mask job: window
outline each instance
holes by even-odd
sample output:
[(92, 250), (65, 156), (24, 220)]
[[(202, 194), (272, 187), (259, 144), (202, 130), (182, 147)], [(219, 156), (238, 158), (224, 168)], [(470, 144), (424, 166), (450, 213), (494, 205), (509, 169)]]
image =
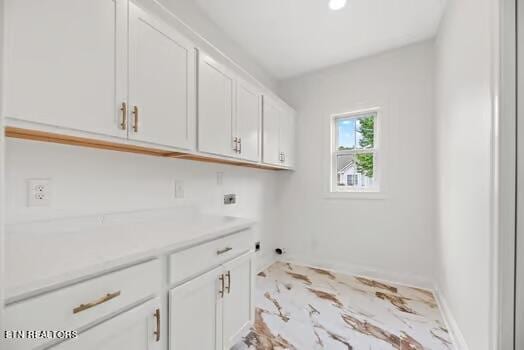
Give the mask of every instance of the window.
[(378, 151), (377, 144), (377, 127), (378, 113), (376, 109), (368, 112), (358, 112), (334, 116), (331, 121), (332, 125), (332, 133), (331, 192), (378, 192), (379, 187), (377, 173), (377, 155)]

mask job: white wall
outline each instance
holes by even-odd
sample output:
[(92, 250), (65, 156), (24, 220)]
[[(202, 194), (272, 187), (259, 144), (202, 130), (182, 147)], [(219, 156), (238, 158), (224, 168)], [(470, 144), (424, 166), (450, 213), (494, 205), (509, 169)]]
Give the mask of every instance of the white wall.
[[(207, 213), (237, 216), (256, 219), (259, 223), (256, 228), (256, 235), (262, 239), (263, 253), (258, 255), (262, 260), (270, 259), (273, 246), (274, 218), (274, 204), (277, 200), (276, 185), (277, 173), (273, 171), (212, 164), (184, 160), (168, 159), (124, 153), (71, 147), (62, 145), (10, 139), (7, 143), (6, 161), (7, 201), (7, 221), (11, 223), (110, 212), (164, 207), (187, 203), (196, 205)], [(27, 207), (27, 182), (29, 178), (52, 178), (52, 205), (48, 207)], [(174, 199), (174, 179), (183, 181), (185, 189), (185, 200)], [(223, 205), (223, 195), (228, 193), (237, 193), (237, 204), (227, 206)], [(217, 172), (223, 172), (223, 185), (217, 185)]]
[(437, 243), (439, 250), (438, 284), (443, 297), (465, 340), (469, 349), (481, 350), (490, 348), (491, 292), (493, 286), (491, 272), (493, 262), (492, 197), (493, 154), (492, 143), (493, 109), (493, 74), (495, 50), (493, 43), (496, 25), (495, 20), (496, 13), (495, 0), (462, 0), (449, 2), (438, 36), (436, 48), (436, 93), (438, 208), (439, 213)]
[[(289, 258), (410, 283), (429, 283), (433, 277), (434, 241), (434, 200), (433, 73), (433, 42), (426, 42), (347, 63), (283, 82), (281, 88), (284, 97), (298, 110), (297, 149), (297, 173), (282, 175), (282, 226), (279, 243), (287, 249)], [(329, 153), (329, 115), (377, 106), (383, 107), (381, 145), (387, 159), (383, 166), (385, 199), (338, 199), (326, 198), (324, 191), (329, 179), (327, 172)]]

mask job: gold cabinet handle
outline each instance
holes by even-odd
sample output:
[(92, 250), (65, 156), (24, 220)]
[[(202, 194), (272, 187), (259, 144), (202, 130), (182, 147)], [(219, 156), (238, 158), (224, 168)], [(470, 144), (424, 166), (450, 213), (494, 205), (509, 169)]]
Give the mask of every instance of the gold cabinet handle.
[(126, 102), (122, 102), (120, 109), (121, 113), (121, 119), (120, 126), (122, 130), (126, 130), (127, 126), (126, 124), (127, 118), (127, 106)]
[(155, 336), (155, 341), (158, 342), (160, 341), (160, 309), (157, 308), (154, 314), (154, 316), (156, 320), (156, 329), (153, 333)]
[(121, 290), (113, 293), (109, 293), (99, 299), (92, 302), (86, 304), (82, 304), (78, 306), (73, 309), (73, 313), (75, 314), (91, 308), (106, 302), (113, 299), (117, 297), (121, 294)]
[(217, 251), (217, 255), (221, 255), (233, 249), (232, 247), (226, 247), (226, 248), (218, 250)]
[(228, 294), (230, 294), (231, 288), (231, 275), (230, 271), (227, 271), (226, 276), (227, 276), (228, 282), (226, 288)]
[(222, 299), (224, 296), (224, 286), (225, 288), (224, 276), (222, 273), (219, 278), (219, 279), (221, 283), (221, 289), (219, 290), (219, 294)]
[(133, 107), (133, 111), (132, 113), (134, 117), (133, 127), (133, 131), (136, 132), (138, 132), (138, 124), (139, 114), (138, 107), (136, 106)]
[(241, 154), (242, 152), (242, 142), (241, 137), (238, 137), (238, 145), (239, 145), (238, 149), (238, 153)]

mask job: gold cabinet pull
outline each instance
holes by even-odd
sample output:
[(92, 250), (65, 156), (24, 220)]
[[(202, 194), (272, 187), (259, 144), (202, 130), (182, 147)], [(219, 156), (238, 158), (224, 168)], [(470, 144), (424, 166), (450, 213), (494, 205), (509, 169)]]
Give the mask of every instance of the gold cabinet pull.
[(136, 106), (133, 107), (133, 111), (132, 113), (134, 117), (133, 128), (134, 132), (138, 132), (138, 124), (139, 114), (138, 107)]
[(117, 297), (121, 294), (121, 290), (113, 293), (109, 293), (99, 299), (92, 302), (86, 304), (82, 304), (78, 306), (73, 309), (73, 313), (75, 314), (91, 308), (106, 302), (113, 299)]
[(154, 316), (156, 320), (156, 329), (153, 333), (155, 336), (155, 341), (158, 342), (160, 341), (160, 310), (161, 309), (157, 308), (154, 314)]
[(219, 294), (222, 299), (224, 296), (224, 289), (225, 285), (224, 276), (222, 273), (219, 278), (219, 279), (221, 283), (221, 289), (219, 290)]
[(122, 130), (126, 130), (127, 126), (126, 124), (127, 118), (127, 106), (126, 102), (122, 102), (120, 109), (121, 113), (121, 119), (120, 126)]
[(230, 271), (227, 271), (226, 276), (227, 276), (228, 282), (226, 288), (228, 294), (230, 294), (231, 288), (231, 275)]
[(234, 248), (228, 247), (226, 247), (226, 248), (218, 250), (217, 251), (217, 255), (221, 255), (233, 249)]
[(238, 153), (241, 154), (242, 152), (242, 142), (241, 137), (238, 137)]

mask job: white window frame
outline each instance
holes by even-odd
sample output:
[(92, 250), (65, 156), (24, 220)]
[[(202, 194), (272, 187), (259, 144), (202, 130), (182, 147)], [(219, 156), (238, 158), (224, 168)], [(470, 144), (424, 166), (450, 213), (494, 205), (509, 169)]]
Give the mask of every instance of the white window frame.
[[(330, 193), (345, 193), (349, 194), (354, 193), (380, 193), (380, 185), (381, 181), (380, 172), (380, 115), (381, 113), (380, 108), (374, 108), (364, 109), (345, 113), (332, 115), (330, 119), (331, 140), (330, 145), (330, 183), (329, 185)], [(374, 179), (374, 186), (370, 187), (354, 186), (338, 186), (337, 175), (337, 156), (347, 154), (370, 153), (371, 151), (374, 155), (373, 159), (374, 163), (373, 175)], [(373, 148), (369, 149), (337, 150), (338, 136), (336, 122), (341, 119), (356, 119), (370, 114), (374, 114), (374, 137)]]

